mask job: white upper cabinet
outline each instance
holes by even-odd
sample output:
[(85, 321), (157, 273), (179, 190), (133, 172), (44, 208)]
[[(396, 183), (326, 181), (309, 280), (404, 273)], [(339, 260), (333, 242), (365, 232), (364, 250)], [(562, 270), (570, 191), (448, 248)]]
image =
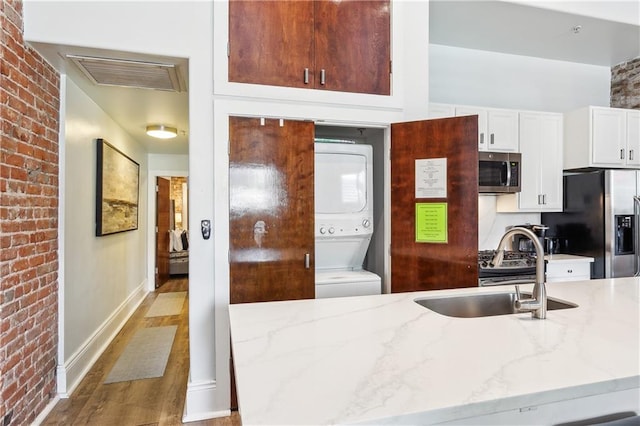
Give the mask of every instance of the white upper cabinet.
[(519, 112), (519, 131), (520, 151), (522, 156), (521, 179), (521, 193), (501, 195), (497, 199), (497, 212), (539, 212), (562, 211), (562, 202), (563, 198), (562, 179), (563, 121), (562, 114), (535, 112)]
[(575, 169), (591, 167), (620, 168), (640, 168), (640, 111), (612, 108), (591, 106), (570, 112), (565, 114), (565, 136), (564, 169)]
[(629, 110), (626, 112), (627, 136), (627, 148), (628, 152), (627, 165), (638, 168), (640, 168), (640, 111), (636, 110)]
[(518, 152), (519, 148), (518, 139), (518, 112), (514, 110), (493, 109), (463, 106), (455, 106), (455, 116), (478, 115), (478, 146), (480, 151)]

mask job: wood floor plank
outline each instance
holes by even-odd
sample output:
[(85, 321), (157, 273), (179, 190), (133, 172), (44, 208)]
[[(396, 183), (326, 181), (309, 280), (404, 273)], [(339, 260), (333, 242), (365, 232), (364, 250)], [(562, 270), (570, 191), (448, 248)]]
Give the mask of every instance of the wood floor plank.
[[(189, 368), (188, 311), (188, 295), (180, 315), (145, 318), (144, 316), (159, 293), (183, 291), (188, 291), (188, 278), (181, 278), (170, 280), (146, 298), (68, 399), (60, 400), (42, 424), (47, 425), (101, 425), (170, 426), (182, 424), (181, 420), (183, 414)], [(134, 334), (139, 328), (165, 326), (174, 325), (178, 326), (175, 338), (163, 377), (105, 384), (104, 380)], [(241, 426), (239, 414), (235, 412), (228, 417), (190, 423), (194, 426)]]

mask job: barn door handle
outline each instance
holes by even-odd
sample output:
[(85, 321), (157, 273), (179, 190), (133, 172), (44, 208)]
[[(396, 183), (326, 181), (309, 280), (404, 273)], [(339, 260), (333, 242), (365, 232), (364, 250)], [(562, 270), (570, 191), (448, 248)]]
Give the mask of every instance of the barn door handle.
[(308, 253), (306, 253), (304, 257), (305, 268), (308, 269), (310, 269), (310, 254)]

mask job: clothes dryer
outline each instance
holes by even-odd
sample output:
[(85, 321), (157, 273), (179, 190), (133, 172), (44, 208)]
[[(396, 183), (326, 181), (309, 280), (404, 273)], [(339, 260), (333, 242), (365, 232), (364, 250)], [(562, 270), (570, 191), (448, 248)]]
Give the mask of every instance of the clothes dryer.
[(381, 293), (381, 280), (379, 276), (362, 268), (373, 233), (373, 175), (372, 146), (366, 145), (335, 143), (315, 143), (315, 238), (316, 298), (364, 295)]

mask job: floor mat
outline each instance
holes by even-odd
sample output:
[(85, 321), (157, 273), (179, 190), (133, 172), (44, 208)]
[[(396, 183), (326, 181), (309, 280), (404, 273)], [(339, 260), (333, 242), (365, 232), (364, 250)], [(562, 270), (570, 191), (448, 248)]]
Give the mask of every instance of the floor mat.
[(145, 316), (146, 317), (168, 316), (179, 315), (181, 312), (187, 292), (173, 292), (169, 293), (160, 293), (149, 309)]
[(177, 329), (177, 325), (172, 326), (154, 327), (139, 329), (129, 342), (125, 349), (116, 362), (104, 383), (110, 383), (158, 377), (163, 376)]

